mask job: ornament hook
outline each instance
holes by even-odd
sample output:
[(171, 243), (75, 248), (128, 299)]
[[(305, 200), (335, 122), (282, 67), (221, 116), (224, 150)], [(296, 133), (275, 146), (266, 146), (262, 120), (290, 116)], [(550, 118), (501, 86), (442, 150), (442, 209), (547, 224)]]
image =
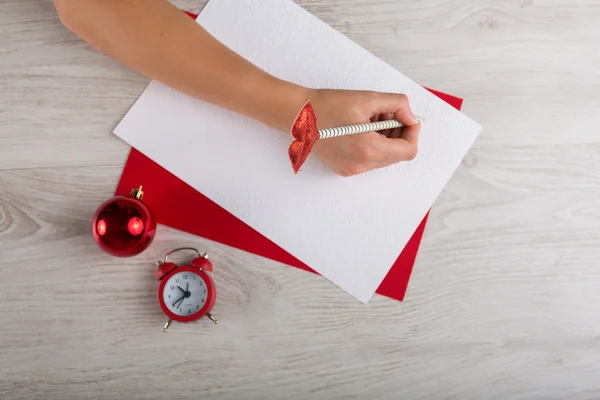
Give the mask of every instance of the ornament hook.
[(144, 193), (142, 190), (142, 185), (140, 185), (137, 189), (133, 189), (130, 193), (130, 196), (136, 198), (137, 200), (141, 200), (143, 198), (144, 194)]

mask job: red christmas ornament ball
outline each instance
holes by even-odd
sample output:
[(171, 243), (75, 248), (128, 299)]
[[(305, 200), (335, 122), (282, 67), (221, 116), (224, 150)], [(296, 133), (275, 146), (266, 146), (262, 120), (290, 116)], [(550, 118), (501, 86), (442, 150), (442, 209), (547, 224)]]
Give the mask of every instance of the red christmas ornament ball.
[(140, 188), (131, 192), (131, 197), (123, 196), (116, 196), (106, 201), (97, 209), (92, 222), (92, 232), (95, 240), (102, 249), (113, 256), (128, 257), (139, 254), (149, 247), (153, 240), (156, 232), (156, 220), (151, 210), (141, 200), (143, 193)]

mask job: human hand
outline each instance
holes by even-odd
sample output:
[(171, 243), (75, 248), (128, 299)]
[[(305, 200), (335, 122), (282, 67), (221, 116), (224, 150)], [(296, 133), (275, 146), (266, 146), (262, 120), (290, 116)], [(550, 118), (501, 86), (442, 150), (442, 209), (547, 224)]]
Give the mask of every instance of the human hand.
[(318, 140), (311, 151), (327, 166), (341, 176), (351, 176), (400, 162), (414, 159), (418, 151), (418, 136), (420, 129), (420, 123), (411, 111), (408, 98), (402, 94), (398, 94), (362, 91), (320, 89), (311, 91), (309, 97), (317, 115), (319, 128), (326, 128), (387, 120), (395, 118), (405, 126), (401, 128)]

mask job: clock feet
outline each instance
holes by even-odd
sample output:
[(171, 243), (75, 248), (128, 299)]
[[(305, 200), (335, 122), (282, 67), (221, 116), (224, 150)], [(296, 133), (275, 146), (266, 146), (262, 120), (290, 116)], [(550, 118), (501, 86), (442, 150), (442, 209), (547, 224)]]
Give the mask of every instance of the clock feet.
[(171, 325), (172, 321), (170, 318), (166, 323), (164, 327), (163, 328), (163, 332), (166, 332), (170, 325)]
[(218, 322), (211, 313), (207, 313), (206, 315), (210, 320), (214, 322), (214, 324), (217, 324)]

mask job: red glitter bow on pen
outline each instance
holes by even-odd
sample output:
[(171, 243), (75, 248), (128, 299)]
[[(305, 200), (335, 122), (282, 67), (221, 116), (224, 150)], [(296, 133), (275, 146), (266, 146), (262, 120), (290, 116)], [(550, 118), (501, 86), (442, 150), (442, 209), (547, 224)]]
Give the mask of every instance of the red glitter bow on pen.
[[(308, 157), (313, 147), (317, 140), (349, 135), (364, 133), (373, 131), (380, 132), (389, 129), (396, 129), (404, 126), (401, 122), (395, 119), (372, 122), (368, 122), (352, 125), (323, 129), (319, 130), (317, 126), (317, 118), (310, 101), (307, 101), (299, 113), (292, 127), (291, 133), (293, 138), (295, 139), (288, 149), (289, 157), (296, 175)], [(416, 118), (413, 125), (421, 122), (422, 118)]]
[(291, 132), (292, 137), (295, 139), (290, 146), (288, 151), (290, 160), (292, 164), (295, 173), (297, 174), (301, 167), (309, 156), (313, 146), (320, 137), (317, 127), (317, 118), (313, 107), (309, 99), (300, 111), (292, 127)]

